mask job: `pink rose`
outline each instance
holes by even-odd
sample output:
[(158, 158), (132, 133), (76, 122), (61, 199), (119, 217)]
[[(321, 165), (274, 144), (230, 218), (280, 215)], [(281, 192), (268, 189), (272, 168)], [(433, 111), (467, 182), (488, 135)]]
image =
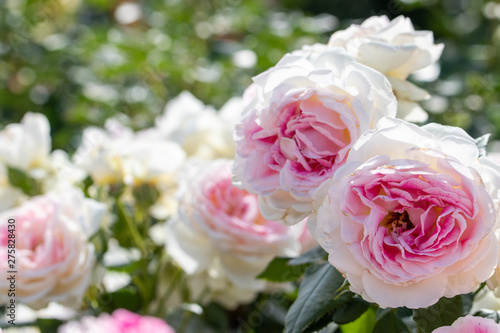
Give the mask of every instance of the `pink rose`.
[(98, 317), (83, 317), (80, 322), (71, 322), (61, 326), (58, 330), (58, 333), (92, 333), (96, 332), (117, 333), (176, 333), (169, 325), (159, 318), (148, 316), (141, 316), (124, 309), (116, 309), (112, 315), (102, 314)]
[(396, 102), (389, 83), (383, 75), (355, 61), (340, 49), (333, 49), (318, 44), (287, 55), (274, 67), (254, 78), (255, 99), (246, 106), (242, 120), (236, 127), (236, 140), (237, 150), (234, 168), (235, 184), (259, 196), (261, 212), (267, 219), (283, 221), (288, 224), (293, 224), (307, 217), (312, 211), (311, 195), (322, 182), (331, 177), (338, 168), (345, 163), (349, 150), (362, 133), (374, 126), (377, 120), (384, 116), (395, 116)]
[[(87, 199), (80, 190), (73, 189), (58, 193), (52, 193), (32, 198), (21, 206), (3, 213), (0, 217), (0, 269), (4, 272), (12, 270), (17, 271), (16, 282), (17, 286), (16, 295), (17, 300), (33, 308), (41, 308), (53, 301), (62, 303), (68, 306), (77, 307), (80, 303), (84, 293), (89, 285), (95, 259), (93, 245), (88, 242), (88, 238), (97, 231), (105, 209), (103, 204)], [(0, 303), (6, 305), (9, 301), (8, 297), (9, 281), (0, 279)], [(15, 241), (15, 259), (14, 269), (8, 265), (7, 249), (11, 249)]]
[(417, 308), (431, 306), (442, 296), (449, 297), (470, 292), (491, 276), (496, 266), (498, 255), (497, 239), (493, 231), (496, 215), (494, 202), (482, 179), (496, 176), (483, 166), (486, 158), (478, 159), (478, 150), (472, 138), (459, 128), (430, 124), (421, 128), (397, 119), (382, 119), (376, 129), (366, 132), (352, 148), (346, 164), (337, 171), (330, 184), (326, 183), (317, 192), (327, 191), (327, 195), (317, 212), (308, 221), (310, 229), (320, 244), (329, 254), (329, 262), (347, 277), (352, 290), (368, 301), (377, 303), (382, 307), (402, 307)]
[(259, 212), (257, 196), (234, 186), (231, 182), (231, 172), (232, 160), (216, 160), (208, 164), (192, 165), (191, 170), (185, 177), (185, 190), (181, 197), (179, 218), (168, 223), (167, 244), (167, 251), (188, 275), (192, 275), (208, 273), (207, 281), (209, 290), (215, 299), (227, 307), (232, 307), (239, 303), (246, 302), (252, 299), (256, 292), (264, 289), (266, 285), (265, 280), (257, 280), (256, 276), (264, 270), (272, 259), (277, 256), (297, 256), (301, 250), (300, 238), (306, 225), (288, 227), (278, 222), (266, 220)]
[(441, 327), (434, 330), (433, 333), (500, 333), (500, 325), (491, 319), (467, 315), (467, 316), (459, 318), (450, 326)]

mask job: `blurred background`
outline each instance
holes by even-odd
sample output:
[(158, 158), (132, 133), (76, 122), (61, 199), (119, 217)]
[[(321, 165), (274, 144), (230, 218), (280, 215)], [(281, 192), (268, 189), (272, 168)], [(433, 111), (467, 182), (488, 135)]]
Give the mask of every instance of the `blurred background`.
[(494, 139), (500, 139), (500, 1), (466, 0), (359, 0), (351, 2), (336, 0), (152, 0), (145, 1), (81, 0), (5, 0), (0, 3), (0, 127), (11, 122), (18, 122), (27, 111), (43, 112), (51, 121), (53, 148), (61, 148), (71, 152), (77, 147), (82, 129), (90, 125), (102, 126), (107, 118), (121, 113), (133, 128), (143, 128), (152, 125), (155, 116), (162, 112), (164, 105), (183, 90), (189, 90), (199, 99), (218, 108), (233, 96), (241, 95), (253, 76), (272, 66), (287, 52), (315, 42), (326, 43), (332, 32), (362, 21), (372, 15), (386, 15), (392, 18), (402, 15), (410, 17), (417, 29), (434, 31), (435, 41), (446, 45), (439, 65), (412, 79), (435, 97), (422, 105), (430, 114), (429, 120), (465, 128), (473, 137), (492, 132)]

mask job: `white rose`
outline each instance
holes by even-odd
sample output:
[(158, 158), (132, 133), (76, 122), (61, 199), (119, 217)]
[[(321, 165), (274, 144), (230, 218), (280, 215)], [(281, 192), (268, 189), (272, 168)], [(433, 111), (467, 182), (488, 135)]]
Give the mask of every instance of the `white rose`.
[(180, 95), (169, 102), (164, 109), (164, 114), (156, 119), (156, 129), (160, 136), (174, 141), (180, 144), (189, 156), (195, 156), (203, 159), (226, 158), (232, 158), (234, 155), (234, 141), (232, 137), (235, 122), (239, 117), (242, 108), (242, 103), (240, 98), (232, 98), (223, 106), (219, 112), (210, 106), (206, 106), (187, 91), (183, 91)]
[(263, 218), (259, 212), (257, 196), (236, 187), (231, 183), (231, 160), (215, 160), (209, 164), (193, 165), (192, 179), (186, 179), (185, 191), (181, 196), (181, 200), (178, 217), (167, 224), (167, 251), (188, 275), (196, 276), (206, 274), (210, 278), (207, 282), (211, 299), (216, 299), (226, 305), (247, 301), (267, 286), (264, 280), (257, 280), (256, 276), (264, 270), (272, 259), (277, 256), (297, 256), (301, 249), (300, 237), (305, 226), (287, 227), (278, 222), (269, 221)]
[(261, 212), (269, 220), (280, 220), (288, 224), (293, 224), (307, 217), (312, 211), (312, 193), (344, 163), (351, 147), (364, 132), (374, 127), (377, 121), (384, 116), (396, 116), (396, 101), (389, 83), (384, 75), (355, 61), (340, 48), (329, 48), (324, 45), (317, 44), (286, 55), (276, 66), (254, 78), (254, 87), (246, 94), (255, 96), (252, 102), (248, 103), (242, 118), (236, 127), (235, 184), (259, 196)]
[[(51, 193), (33, 198), (16, 208), (5, 212), (0, 215), (0, 232), (2, 260), (0, 266), (2, 271), (6, 272), (15, 269), (17, 273), (15, 279), (17, 300), (36, 309), (44, 307), (50, 302), (58, 302), (71, 307), (78, 307), (91, 280), (94, 262), (94, 247), (88, 241), (89, 237), (97, 231), (105, 209), (104, 205), (90, 199), (85, 198), (82, 192), (76, 189), (70, 189), (60, 193)], [(10, 286), (10, 281), (3, 278), (0, 282), (0, 303), (5, 305), (9, 302), (8, 293)], [(16, 258), (14, 268), (9, 266), (12, 262), (7, 261), (7, 250), (14, 240), (15, 235)]]
[(0, 161), (5, 164), (26, 171), (31, 171), (46, 167), (51, 149), (50, 125), (45, 115), (28, 112), (24, 116), (20, 124), (8, 124), (0, 133)]
[(345, 48), (349, 54), (358, 61), (379, 71), (388, 77), (393, 87), (395, 95), (398, 99), (398, 117), (410, 121), (421, 122), (427, 120), (427, 115), (415, 101), (420, 101), (429, 98), (429, 94), (406, 80), (411, 73), (429, 66), (436, 62), (441, 55), (444, 44), (434, 44), (433, 35), (431, 31), (415, 31), (410, 19), (400, 16), (391, 21), (385, 16), (374, 16), (366, 20), (360, 25), (352, 25), (344, 30), (335, 32), (331, 37), (328, 46)]
[(492, 196), (500, 179), (498, 166), (495, 171), (486, 157), (478, 158), (478, 150), (472, 138), (460, 128), (431, 124), (419, 127), (399, 119), (381, 119), (376, 129), (365, 133), (352, 148), (346, 164), (337, 171), (330, 183), (326, 182), (317, 190), (329, 192), (324, 200), (309, 219), (308, 224), (312, 234), (329, 254), (329, 260), (349, 281), (351, 290), (359, 294), (366, 300), (382, 307), (401, 307), (418, 308), (431, 306), (442, 297), (451, 297), (473, 291), (492, 275), (497, 264), (499, 249), (495, 228), (498, 206)]

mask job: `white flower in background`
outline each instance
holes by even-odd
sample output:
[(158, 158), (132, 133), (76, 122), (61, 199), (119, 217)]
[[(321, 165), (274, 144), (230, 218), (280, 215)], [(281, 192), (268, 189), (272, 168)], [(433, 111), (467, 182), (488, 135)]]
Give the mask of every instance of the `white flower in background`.
[[(216, 300), (228, 308), (250, 301), (260, 291), (266, 289), (266, 281), (254, 278), (264, 270), (272, 259), (277, 256), (297, 256), (301, 250), (300, 240), (305, 224), (287, 227), (280, 223), (264, 219), (259, 212), (257, 196), (236, 187), (231, 183), (231, 160), (219, 159), (207, 164), (191, 165), (186, 177), (186, 186), (182, 188), (181, 200), (178, 217), (167, 224), (167, 251), (188, 275), (192, 275), (193, 281), (203, 281), (208, 290), (207, 299)], [(194, 282), (191, 285), (201, 287)]]
[(441, 55), (444, 44), (434, 44), (432, 31), (415, 31), (410, 19), (400, 16), (391, 21), (385, 16), (373, 16), (364, 21), (361, 25), (352, 25), (346, 29), (333, 33), (327, 46), (334, 47), (342, 47), (359, 62), (371, 67), (386, 75), (391, 83), (398, 101), (398, 117), (409, 121), (422, 122), (427, 120), (427, 113), (415, 102), (427, 99), (431, 96), (425, 91), (407, 81), (408, 76), (414, 72), (427, 67), (435, 63)]
[(51, 150), (50, 125), (45, 115), (27, 112), (20, 123), (8, 124), (0, 133), (0, 160), (7, 165), (26, 171), (28, 171), (32, 174), (40, 170), (45, 170), (49, 162), (49, 157)]
[(107, 120), (105, 129), (95, 128), (89, 128), (84, 131), (81, 145), (76, 152), (74, 156), (75, 163), (86, 170), (96, 184), (102, 185), (123, 182), (128, 185), (136, 185), (147, 183), (156, 185), (175, 183), (176, 174), (183, 165), (186, 155), (179, 145), (171, 141), (147, 136), (140, 133), (134, 133), (128, 128), (121, 125), (114, 120)]
[[(18, 273), (16, 277), (16, 297), (18, 301), (36, 309), (44, 308), (50, 302), (59, 302), (70, 307), (78, 307), (86, 290), (90, 283), (95, 260), (94, 255), (94, 246), (87, 241), (98, 229), (105, 209), (104, 205), (93, 200), (85, 198), (81, 191), (73, 188), (59, 193), (51, 193), (40, 196), (34, 197), (20, 206), (0, 214), (0, 234), (1, 260), (0, 267), (3, 272), (8, 272), (7, 250), (10, 242), (13, 228), (8, 226), (15, 224), (16, 266)], [(0, 283), (0, 303), (5, 304), (9, 303), (8, 292), (10, 280), (2, 279)], [(16, 223), (7, 223), (13, 219)]]
[(160, 136), (174, 141), (180, 144), (184, 149), (188, 155), (210, 160), (216, 158), (232, 158), (234, 155), (234, 144), (233, 135), (234, 125), (240, 116), (243, 107), (241, 98), (232, 98), (217, 112), (212, 106), (206, 106), (189, 92), (185, 91), (173, 99), (166, 105), (163, 115), (157, 118), (156, 123), (156, 128)]
[(254, 83), (245, 93), (245, 98), (255, 97), (246, 107), (242, 118), (236, 126), (236, 154), (234, 166), (235, 184), (259, 196), (261, 213), (269, 220), (279, 220), (289, 224), (297, 223), (307, 217), (313, 210), (311, 197), (318, 186), (332, 175), (344, 163), (352, 146), (364, 132), (374, 127), (379, 119), (385, 116), (396, 116), (396, 101), (386, 77), (373, 69), (355, 61), (340, 48), (329, 48), (324, 45), (316, 44), (284, 56), (276, 66), (254, 78)]
[(51, 151), (50, 125), (46, 117), (42, 114), (27, 112), (19, 124), (16, 123), (7, 125), (0, 133), (0, 163), (11, 168), (15, 168), (25, 172), (40, 184), (40, 190), (44, 193), (54, 190), (60, 187), (63, 188), (69, 185), (74, 185), (83, 179), (83, 171), (73, 165), (70, 161), (66, 153), (60, 150)]

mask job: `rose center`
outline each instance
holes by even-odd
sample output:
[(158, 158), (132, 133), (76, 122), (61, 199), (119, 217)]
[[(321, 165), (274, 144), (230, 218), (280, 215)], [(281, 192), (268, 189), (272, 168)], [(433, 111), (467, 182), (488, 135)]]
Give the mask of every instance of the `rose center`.
[(405, 210), (403, 213), (389, 212), (382, 220), (379, 225), (387, 228), (389, 233), (395, 233), (399, 234), (403, 232), (413, 228), (414, 226), (410, 220), (408, 214)]

